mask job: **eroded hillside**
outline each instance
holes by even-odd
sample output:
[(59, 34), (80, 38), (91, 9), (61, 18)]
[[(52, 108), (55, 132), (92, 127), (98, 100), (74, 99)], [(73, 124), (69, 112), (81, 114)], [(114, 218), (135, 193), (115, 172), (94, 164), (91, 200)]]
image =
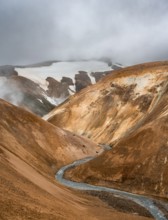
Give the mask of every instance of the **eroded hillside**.
[[(67, 172), (66, 176), (76, 181), (82, 181), (100, 185), (105, 185), (133, 192), (158, 196), (167, 198), (168, 187), (168, 180), (167, 176), (168, 170), (168, 144), (167, 134), (168, 132), (168, 87), (167, 83), (168, 71), (168, 62), (161, 62), (135, 66), (115, 71), (100, 81), (95, 85), (90, 86), (72, 97), (46, 116), (53, 125), (22, 109), (0, 100), (0, 110), (1, 114), (0, 125), (0, 161), (1, 171), (0, 184), (1, 188), (0, 193), (0, 199), (1, 209), (0, 218), (5, 219), (13, 219), (14, 214), (16, 219), (87, 219), (144, 219), (146, 218), (127, 214), (119, 213), (109, 207), (96, 198), (66, 189), (58, 184), (54, 179), (55, 172), (63, 165), (90, 155), (94, 156), (101, 152), (100, 148), (89, 140), (77, 135), (83, 135), (99, 143), (111, 144), (113, 146), (111, 150), (105, 152), (86, 164), (77, 167)], [(67, 129), (68, 131), (62, 130), (54, 125)], [(126, 209), (124, 205), (121, 210)]]
[[(0, 110), (1, 114), (0, 123), (0, 165), (1, 169), (0, 184), (0, 219), (68, 219), (66, 218), (72, 219), (80, 217), (83, 219), (88, 215), (92, 216), (94, 220), (94, 215), (89, 205), (87, 205), (87, 199), (82, 199), (70, 191), (59, 186), (53, 178), (58, 167), (77, 159), (89, 155), (95, 155), (98, 149), (97, 146), (86, 140), (68, 133), (45, 122), (36, 116), (20, 108), (18, 108), (0, 99)], [(81, 214), (81, 210), (86, 210), (84, 214)], [(109, 210), (104, 207), (105, 212)]]
[(144, 194), (157, 195), (168, 198), (168, 135), (167, 137), (168, 131), (168, 86), (157, 106), (146, 118), (143, 122), (142, 126), (137, 129), (137, 130), (127, 137), (123, 139), (113, 146), (113, 149), (104, 153), (100, 156), (85, 165), (81, 165), (70, 172), (69, 176), (78, 181), (83, 181), (100, 185), (104, 184), (113, 187), (121, 188), (128, 191), (132, 191)]
[[(120, 208), (123, 203), (127, 204), (127, 201), (120, 200), (114, 207), (118, 204), (118, 209), (110, 207), (99, 199), (88, 194), (81, 193), (74, 190), (73, 191), (62, 186), (54, 179), (56, 170), (61, 166), (79, 158), (97, 154), (100, 149), (96, 145), (85, 139), (64, 131), (42, 120), (38, 117), (22, 109), (12, 105), (0, 99), (0, 110), (1, 114), (0, 123), (0, 189), (0, 219), (4, 220), (37, 219), (43, 220), (68, 219), (87, 219), (94, 220), (98, 219), (109, 220), (107, 219), (143, 220), (152, 219), (143, 216), (149, 216), (141, 207), (137, 207), (137, 205), (133, 204), (134, 208), (130, 208), (126, 205), (127, 208)], [(137, 210), (142, 216), (133, 215)]]
[(168, 62), (160, 62), (154, 63), (144, 64), (126, 68), (120, 70), (114, 71), (95, 85), (89, 87), (69, 99), (66, 103), (55, 109), (50, 113), (44, 117), (54, 124), (76, 133), (90, 138), (98, 143), (108, 143), (113, 144), (125, 136), (129, 134), (139, 126), (140, 126), (145, 117), (150, 113), (157, 103), (166, 85), (168, 77)]
[(95, 85), (85, 90), (71, 98), (68, 102), (57, 108), (48, 115), (50, 122), (66, 129), (88, 137), (94, 140), (98, 143), (109, 143), (112, 147), (111, 151), (106, 152), (94, 160), (69, 172), (69, 176), (78, 181), (83, 181), (98, 184), (103, 184), (131, 191), (162, 196), (167, 198), (168, 188), (167, 164), (168, 150), (168, 140), (167, 138), (168, 130), (167, 126), (168, 120), (168, 62), (157, 62), (155, 63), (143, 64), (116, 71), (105, 78)]

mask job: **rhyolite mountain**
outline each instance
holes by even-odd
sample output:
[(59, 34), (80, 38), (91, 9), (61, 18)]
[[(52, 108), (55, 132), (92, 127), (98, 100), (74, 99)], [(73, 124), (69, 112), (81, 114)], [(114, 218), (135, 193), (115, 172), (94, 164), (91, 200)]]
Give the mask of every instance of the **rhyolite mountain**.
[(112, 208), (97, 198), (88, 194), (84, 194), (74, 190), (71, 190), (60, 185), (54, 178), (57, 170), (62, 166), (78, 159), (89, 156), (95, 156), (99, 151), (101, 154), (101, 149), (89, 140), (83, 137), (78, 136), (54, 126), (29, 112), (21, 108), (12, 105), (3, 100), (0, 100), (0, 110), (1, 114), (0, 121), (0, 219), (5, 220), (20, 219), (25, 220), (30, 219), (49, 220), (62, 219), (60, 220), (71, 219), (69, 220), (79, 219), (83, 220), (87, 219), (91, 220), (96, 219), (118, 219), (147, 220), (152, 218), (143, 217), (143, 211), (141, 217), (132, 213), (124, 213), (124, 209), (119, 211)]
[(51, 123), (70, 131), (89, 138), (100, 144), (106, 144), (110, 145), (112, 149), (104, 153), (86, 164), (79, 166), (67, 172), (67, 177), (77, 181), (82, 181), (102, 185), (106, 185), (110, 187), (114, 187), (132, 192), (136, 192), (144, 194), (148, 194), (168, 198), (168, 61), (163, 62), (158, 62), (142, 64), (114, 71), (96, 84), (77, 93), (65, 103), (55, 109), (45, 117)]
[[(81, 158), (92, 156), (94, 159), (87, 163), (71, 169), (65, 173), (65, 177), (80, 182), (85, 182), (97, 185), (102, 185), (126, 191), (167, 199), (168, 185), (168, 101), (168, 62), (157, 62), (138, 65), (121, 69), (111, 70), (110, 63), (106, 64), (106, 70), (100, 61), (94, 63), (99, 71), (90, 71), (81, 67), (87, 63), (80, 63), (80, 67), (75, 72), (76, 62), (66, 64), (62, 61), (54, 64), (45, 63), (45, 67), (53, 69), (44, 74), (44, 65), (41, 70), (40, 64), (27, 67), (7, 67), (8, 75), (2, 70), (0, 83), (1, 95), (8, 101), (0, 100), (0, 165), (1, 169), (0, 184), (0, 219), (23, 219), (39, 219), (44, 220), (53, 219), (121, 219), (144, 220), (150, 219), (150, 215), (141, 207), (125, 199), (102, 193), (90, 192), (84, 193), (67, 188), (58, 183), (54, 177), (59, 168)], [(75, 80), (68, 75), (58, 78), (53, 78), (52, 71), (56, 64), (65, 70), (72, 64)], [(51, 103), (54, 99), (58, 100), (63, 92), (67, 100), (55, 108)], [(42, 118), (30, 112), (42, 115), (51, 110), (54, 109)], [(103, 152), (102, 145), (109, 145), (108, 150)], [(159, 202), (160, 209), (166, 209)], [(89, 74), (95, 75), (95, 82), (93, 79)], [(8, 102), (15, 103), (18, 107), (13, 105)], [(75, 89), (79, 90), (74, 94)], [(99, 73), (102, 72), (103, 78)], [(109, 207), (110, 203), (113, 208)]]

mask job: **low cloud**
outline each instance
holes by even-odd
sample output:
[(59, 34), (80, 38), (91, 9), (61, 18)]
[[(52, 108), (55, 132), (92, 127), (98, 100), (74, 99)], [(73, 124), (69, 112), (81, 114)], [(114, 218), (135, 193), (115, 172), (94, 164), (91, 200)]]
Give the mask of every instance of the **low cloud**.
[(0, 77), (0, 98), (5, 100), (17, 106), (21, 103), (24, 98), (24, 96), (22, 92), (18, 90), (18, 89), (15, 85), (8, 83), (8, 79), (4, 77)]
[(1, 0), (0, 15), (0, 26), (1, 30), (0, 41), (0, 64), (24, 64), (33, 63), (45, 60), (57, 59), (61, 60), (74, 59), (89, 59), (95, 57), (99, 58), (104, 56), (109, 57), (116, 61), (126, 64), (131, 64), (156, 60), (163, 60), (168, 59), (168, 46), (167, 42), (168, 36), (168, 0), (108, 0), (104, 1), (100, 0), (64, 0), (60, 1), (56, 0)]

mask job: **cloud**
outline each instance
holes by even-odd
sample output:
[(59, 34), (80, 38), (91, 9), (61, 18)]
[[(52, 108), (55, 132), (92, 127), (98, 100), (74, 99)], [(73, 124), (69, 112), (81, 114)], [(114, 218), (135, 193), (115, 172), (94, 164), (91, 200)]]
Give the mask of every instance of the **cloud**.
[(99, 57), (106, 56), (110, 57), (115, 61), (125, 64), (131, 64), (156, 60), (168, 59), (168, 46), (167, 42), (168, 36), (168, 0), (108, 0), (104, 1), (100, 0), (44, 0), (1, 0), (0, 15), (0, 26), (1, 30), (0, 41), (0, 64), (23, 64), (34, 63), (39, 61), (55, 59), (88, 59), (94, 57)]
[(0, 77), (0, 98), (5, 100), (13, 104), (13, 105), (17, 105), (18, 106), (22, 102), (24, 98), (24, 94), (20, 91), (19, 90), (15, 85), (11, 85), (9, 81), (8, 83), (8, 79), (4, 77)]

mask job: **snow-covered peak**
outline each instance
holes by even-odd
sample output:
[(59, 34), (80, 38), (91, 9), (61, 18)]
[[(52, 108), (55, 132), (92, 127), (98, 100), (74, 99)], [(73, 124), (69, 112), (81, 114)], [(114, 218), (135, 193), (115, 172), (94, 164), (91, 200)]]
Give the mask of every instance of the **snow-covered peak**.
[[(46, 90), (47, 88), (47, 83), (45, 79), (48, 77), (52, 77), (60, 82), (62, 78), (64, 76), (71, 78), (74, 82), (75, 73), (76, 74), (80, 71), (85, 71), (90, 75), (91, 72), (99, 72), (112, 70), (112, 69), (106, 62), (98, 61), (72, 61), (70, 62), (56, 62), (49, 66), (34, 67), (24, 68), (15, 68), (19, 75), (30, 79), (39, 84), (42, 88)], [(93, 84), (95, 81), (94, 77), (90, 77)]]

